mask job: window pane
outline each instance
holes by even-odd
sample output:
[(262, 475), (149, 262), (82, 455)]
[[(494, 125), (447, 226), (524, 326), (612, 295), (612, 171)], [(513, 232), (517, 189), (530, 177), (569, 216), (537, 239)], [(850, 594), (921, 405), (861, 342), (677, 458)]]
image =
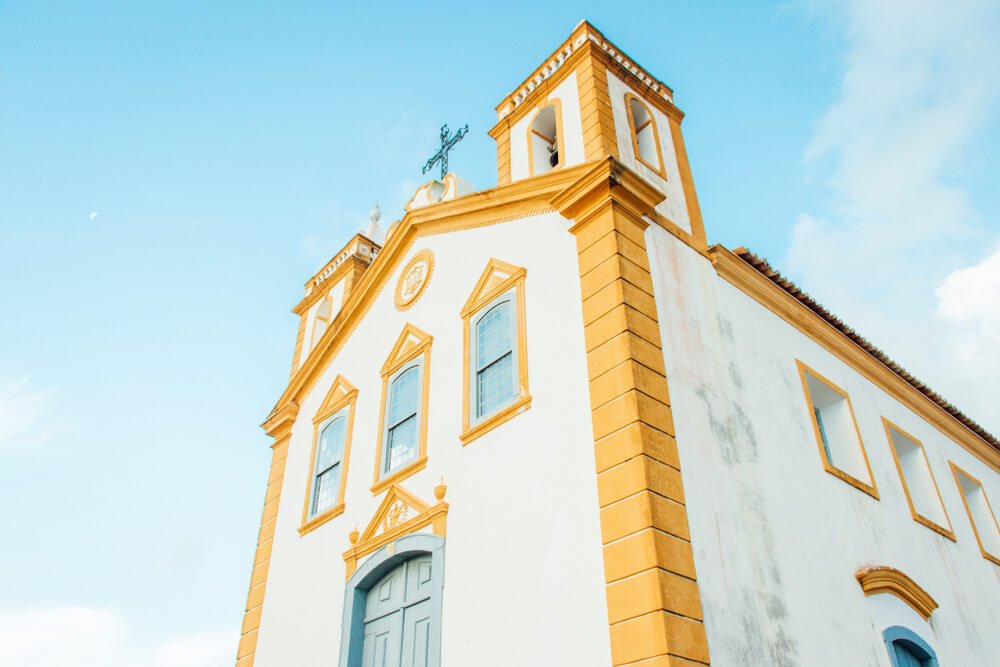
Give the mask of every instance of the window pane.
[(491, 309), (478, 323), (476, 327), (477, 355), (477, 370), (481, 370), (512, 351), (512, 341), (511, 312), (512, 302), (506, 301)]
[(311, 513), (314, 515), (327, 509), (336, 504), (339, 494), (341, 467), (339, 462), (332, 467), (318, 475), (316, 479), (313, 505)]
[(417, 453), (417, 442), (416, 435), (417, 418), (415, 414), (389, 429), (387, 450), (385, 464), (382, 471), (386, 473), (397, 468), (415, 458)]
[(315, 470), (320, 473), (341, 460), (343, 450), (346, 425), (346, 418), (339, 417), (327, 425), (321, 433)]
[(478, 397), (477, 416), (482, 417), (505, 403), (511, 398), (515, 396), (514, 383), (513, 354), (509, 352), (501, 358), (477, 373), (477, 392)]
[(390, 386), (389, 411), (387, 425), (391, 427), (416, 414), (418, 408), (420, 367), (416, 366), (409, 369), (397, 377)]

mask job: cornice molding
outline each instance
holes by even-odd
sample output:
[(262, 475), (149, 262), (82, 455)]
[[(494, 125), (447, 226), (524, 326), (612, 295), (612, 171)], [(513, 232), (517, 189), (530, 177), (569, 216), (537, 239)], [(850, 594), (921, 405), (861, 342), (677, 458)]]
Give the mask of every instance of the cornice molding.
[(296, 401), (292, 400), (281, 406), (280, 409), (275, 409), (268, 418), (262, 425), (262, 427), (268, 435), (275, 439), (272, 447), (277, 444), (282, 440), (290, 436), (292, 426), (297, 416), (300, 406)]
[(397, 225), (376, 259), (363, 274), (328, 328), (306, 359), (290, 379), (289, 384), (269, 416), (268, 422), (291, 401), (295, 401), (310, 388), (330, 360), (349, 338), (414, 242), (419, 237), (499, 223), (552, 211), (550, 199), (590, 169), (593, 164), (583, 164), (549, 172), (543, 175), (431, 205), (407, 213)]
[(652, 212), (656, 205), (665, 199), (665, 195), (615, 158), (610, 156), (590, 165), (590, 169), (566, 188), (551, 199), (551, 205), (563, 216), (581, 224), (609, 205), (616, 204), (628, 209), (633, 216), (640, 219)]
[(938, 606), (937, 602), (921, 587), (911, 578), (900, 570), (887, 566), (872, 566), (858, 570), (855, 576), (866, 596), (886, 593), (896, 596), (916, 611), (925, 621), (929, 620), (932, 613)]
[(723, 246), (715, 245), (707, 250), (718, 275), (796, 328), (933, 426), (948, 438), (961, 446), (1000, 474), (1000, 452), (889, 368), (796, 299)]

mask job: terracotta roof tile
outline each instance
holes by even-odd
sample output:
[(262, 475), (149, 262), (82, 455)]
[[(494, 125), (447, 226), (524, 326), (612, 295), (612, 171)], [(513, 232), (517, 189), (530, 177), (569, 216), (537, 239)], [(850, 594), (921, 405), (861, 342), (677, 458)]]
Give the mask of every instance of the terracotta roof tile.
[(971, 431), (998, 450), (1000, 450), (1000, 440), (970, 418), (932, 389), (907, 371), (882, 351), (811, 297), (795, 284), (772, 267), (767, 261), (742, 247), (731, 251), (737, 256), (831, 325), (901, 378), (938, 405)]

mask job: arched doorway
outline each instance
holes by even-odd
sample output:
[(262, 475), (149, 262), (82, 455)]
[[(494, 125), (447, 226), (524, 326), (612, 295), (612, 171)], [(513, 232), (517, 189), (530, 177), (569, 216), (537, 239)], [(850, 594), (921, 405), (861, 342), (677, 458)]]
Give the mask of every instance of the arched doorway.
[(413, 534), (401, 538), (372, 555), (349, 580), (346, 592), (340, 666), (345, 667), (436, 667), (440, 664), (441, 598), (443, 587), (443, 558), (444, 538), (429, 534)]

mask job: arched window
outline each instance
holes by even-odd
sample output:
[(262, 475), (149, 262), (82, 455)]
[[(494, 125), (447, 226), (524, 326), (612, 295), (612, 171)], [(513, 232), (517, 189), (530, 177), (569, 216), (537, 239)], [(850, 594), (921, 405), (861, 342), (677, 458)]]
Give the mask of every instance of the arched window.
[(345, 408), (326, 423), (320, 431), (315, 459), (313, 491), (310, 507), (309, 518), (315, 516), (336, 505), (339, 500), (343, 468), (344, 446), (346, 441), (348, 408)]
[(462, 443), (466, 444), (526, 410), (531, 404), (528, 381), (525, 287), (526, 269), (494, 259), (490, 260), (461, 311), (463, 320), (464, 358)]
[(516, 368), (516, 345), (517, 337), (513, 293), (509, 293), (481, 315), (475, 325), (476, 354), (475, 373), (475, 416), (477, 420), (505, 406), (518, 396)]
[(532, 175), (542, 174), (562, 165), (565, 158), (561, 153), (560, 105), (556, 101), (541, 108), (536, 114), (529, 126), (528, 141), (528, 147), (529, 167)]
[(883, 631), (883, 637), (887, 647), (893, 667), (938, 667), (938, 662), (935, 653), (929, 644), (912, 631), (902, 626), (892, 626)]
[(385, 476), (417, 458), (418, 452), (418, 435), (422, 364), (418, 361), (399, 372), (389, 383), (384, 439), (385, 445), (380, 475)]
[(634, 151), (637, 159), (650, 169), (665, 177), (656, 124), (651, 111), (639, 98), (631, 94), (626, 94), (626, 101)]
[(310, 346), (310, 350), (314, 347), (325, 332), (331, 320), (332, 308), (332, 298), (328, 296), (322, 300), (316, 311), (313, 327), (312, 340)]

